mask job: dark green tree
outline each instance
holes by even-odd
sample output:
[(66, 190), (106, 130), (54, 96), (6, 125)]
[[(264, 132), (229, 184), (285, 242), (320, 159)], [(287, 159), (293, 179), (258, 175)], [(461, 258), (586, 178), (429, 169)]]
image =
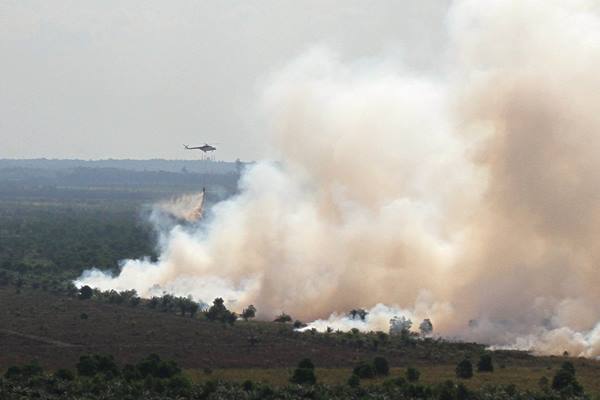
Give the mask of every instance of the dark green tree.
[(406, 379), (410, 382), (416, 382), (418, 381), (420, 377), (420, 373), (416, 368), (410, 367), (406, 369)]
[(255, 317), (257, 311), (254, 305), (249, 305), (247, 308), (243, 309), (241, 316), (246, 322), (247, 320)]
[(493, 372), (494, 370), (491, 354), (487, 353), (485, 353), (481, 355), (477, 366), (478, 372)]
[(385, 376), (389, 375), (389, 364), (387, 360), (383, 357), (375, 357), (373, 361), (373, 364), (376, 375)]
[(472, 377), (473, 376), (473, 372), (472, 363), (467, 359), (463, 359), (462, 361), (458, 363), (455, 370), (456, 374), (457, 377), (461, 379), (468, 379)]

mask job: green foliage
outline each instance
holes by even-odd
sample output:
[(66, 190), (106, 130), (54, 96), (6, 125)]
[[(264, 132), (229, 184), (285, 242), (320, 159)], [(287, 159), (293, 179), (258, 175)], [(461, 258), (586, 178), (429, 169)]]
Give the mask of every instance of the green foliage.
[(120, 375), (120, 371), (112, 356), (108, 355), (93, 354), (91, 355), (87, 355), (81, 356), (79, 361), (76, 366), (79, 375), (82, 376), (92, 377), (98, 374), (102, 374), (107, 379), (111, 379)]
[(310, 359), (306, 358), (305, 358), (298, 363), (298, 368), (310, 369), (314, 369), (315, 368), (313, 363)]
[(376, 375), (382, 376), (386, 376), (389, 375), (389, 364), (387, 360), (383, 357), (375, 357), (373, 361), (373, 364)]
[(492, 357), (490, 353), (485, 353), (481, 355), (477, 366), (478, 372), (493, 372), (494, 370), (493, 362), (492, 361)]
[(93, 291), (91, 287), (87, 285), (83, 285), (79, 290), (79, 299), (84, 300), (91, 299), (93, 294)]
[[(361, 399), (436, 400), (468, 400), (481, 399), (492, 400), (523, 399), (542, 400), (580, 400), (588, 398), (583, 392), (575, 391), (570, 385), (558, 392), (538, 393), (521, 391), (513, 385), (485, 386), (477, 390), (470, 390), (462, 383), (456, 384), (451, 381), (431, 386), (406, 382), (401, 378), (387, 380), (382, 384), (360, 385), (361, 381), (357, 375), (352, 374), (345, 385), (315, 385), (316, 379), (311, 368), (298, 368), (291, 380), (298, 384), (274, 388), (266, 384), (257, 384), (249, 380), (240, 383), (224, 382), (212, 380), (207, 382), (194, 384), (184, 375), (180, 373), (161, 375), (160, 366), (164, 361), (155, 355), (150, 355), (136, 365), (127, 365), (112, 380), (107, 380), (103, 374), (97, 374), (91, 377), (85, 376), (75, 376), (71, 373), (61, 370), (52, 375), (46, 375), (36, 369), (35, 373), (24, 376), (21, 371), (29, 369), (24, 367), (14, 367), (10, 369), (13, 377), (0, 379), (0, 399), (10, 400), (36, 398), (50, 400), (75, 399), (97, 400), (114, 399), (140, 400), (201, 399), (213, 400), (222, 399), (285, 399), (289, 400), (312, 399), (340, 399), (357, 400)], [(571, 375), (571, 370), (567, 367), (560, 369), (565, 373)], [(138, 368), (146, 369), (147, 374), (144, 378)]]
[(295, 368), (293, 375), (290, 380), (292, 383), (301, 384), (309, 384), (311, 385), (316, 383), (316, 377), (314, 371), (314, 369), (310, 368)]
[(245, 380), (242, 384), (242, 389), (243, 387), (244, 391), (249, 392), (253, 391), (255, 387), (254, 383), (250, 380)]
[(469, 379), (473, 376), (473, 372), (472, 363), (467, 359), (463, 359), (462, 361), (458, 363), (455, 370), (457, 378), (464, 379)]
[(291, 316), (287, 314), (282, 312), (281, 314), (274, 319), (274, 322), (283, 323), (291, 322), (292, 321), (292, 317)]
[(372, 365), (372, 364), (363, 361), (356, 365), (353, 370), (353, 374), (357, 375), (359, 378), (364, 379), (371, 379), (375, 377), (375, 371)]
[(412, 382), (416, 382), (418, 381), (420, 377), (420, 373), (416, 368), (410, 367), (406, 369), (406, 377), (407, 381)]
[(350, 387), (355, 388), (360, 386), (360, 377), (356, 374), (353, 373), (348, 380), (347, 383)]
[(171, 378), (181, 373), (180, 369), (175, 362), (162, 360), (157, 354), (151, 354), (137, 364), (136, 368), (142, 378), (145, 378), (149, 376), (157, 378)]
[(247, 320), (255, 317), (257, 311), (254, 305), (249, 305), (247, 308), (243, 309), (241, 316), (246, 322)]
[(552, 389), (560, 392), (564, 394), (579, 395), (583, 394), (583, 389), (576, 379), (576, 372), (574, 367), (572, 363), (566, 360), (562, 365), (553, 378), (552, 385)]
[(63, 369), (59, 369), (54, 373), (54, 377), (65, 381), (73, 381), (75, 378), (75, 374), (70, 370), (62, 368)]
[(20, 367), (14, 366), (9, 367), (4, 376), (5, 378), (10, 380), (27, 379), (37, 376), (43, 375), (43, 368), (36, 363), (38, 362), (33, 362)]
[(224, 300), (221, 298), (216, 298), (206, 314), (207, 319), (211, 321), (219, 321), (225, 323), (233, 324), (237, 318), (237, 315), (226, 308), (224, 304)]
[(293, 375), (290, 380), (292, 383), (301, 384), (309, 384), (311, 385), (316, 383), (316, 377), (314, 371), (314, 364), (310, 359), (306, 358), (299, 362), (297, 367), (294, 371)]

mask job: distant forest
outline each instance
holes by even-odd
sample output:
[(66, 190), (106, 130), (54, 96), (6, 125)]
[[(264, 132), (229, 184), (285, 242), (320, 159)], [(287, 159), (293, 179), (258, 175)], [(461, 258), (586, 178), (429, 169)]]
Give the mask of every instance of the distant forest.
[(0, 160), (0, 199), (9, 200), (30, 200), (38, 198), (66, 201), (80, 199), (110, 199), (153, 200), (174, 194), (199, 191), (205, 187), (213, 201), (228, 197), (236, 193), (239, 176), (245, 165), (241, 162), (219, 162), (200, 160), (189, 161), (173, 160), (113, 160), (91, 161), (67, 160), (42, 160)]

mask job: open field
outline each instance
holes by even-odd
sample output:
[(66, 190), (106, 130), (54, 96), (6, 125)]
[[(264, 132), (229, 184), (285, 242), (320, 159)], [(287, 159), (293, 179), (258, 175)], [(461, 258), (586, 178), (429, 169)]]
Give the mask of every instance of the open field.
[[(331, 384), (344, 384), (351, 373), (352, 367), (360, 360), (369, 360), (378, 355), (387, 358), (392, 366), (391, 377), (403, 376), (406, 367), (413, 366), (421, 372), (420, 382), (430, 384), (456, 379), (454, 369), (457, 362), (466, 355), (475, 360), (484, 347), (479, 345), (443, 342), (429, 345), (403, 346), (392, 343), (377, 349), (356, 348), (352, 341), (345, 341), (324, 335), (302, 334), (294, 332), (289, 325), (267, 322), (238, 322), (233, 326), (137, 307), (107, 304), (91, 300), (81, 300), (40, 290), (22, 289), (18, 295), (14, 287), (0, 288), (0, 302), (3, 306), (0, 318), (0, 369), (36, 360), (44, 367), (51, 370), (64, 367), (73, 368), (81, 355), (92, 353), (112, 354), (119, 364), (133, 363), (151, 353), (159, 354), (162, 358), (174, 360), (184, 367), (189, 376), (195, 381), (220, 380), (242, 382), (248, 379), (280, 386), (287, 384), (295, 366), (302, 358), (309, 357), (317, 366), (316, 375), (319, 382)], [(468, 387), (477, 388), (487, 384), (513, 384), (522, 389), (537, 389), (541, 376), (551, 379), (565, 357), (535, 357), (519, 352), (498, 352), (494, 354), (496, 369), (494, 373), (476, 373), (472, 379), (465, 381)], [(600, 362), (581, 359), (571, 359), (577, 369), (578, 379), (589, 393), (600, 393)], [(260, 341), (255, 345), (250, 345), (248, 336), (256, 336)], [(364, 384), (381, 383), (384, 379), (366, 380)], [(86, 314), (88, 319), (82, 319), (81, 314)]]
[[(477, 373), (470, 379), (462, 381), (471, 389), (477, 389), (485, 385), (508, 385), (513, 384), (520, 389), (539, 390), (539, 381), (543, 376), (550, 380), (559, 367), (559, 363), (554, 360), (550, 360), (547, 367), (541, 367), (544, 362), (543, 358), (539, 360), (541, 366), (514, 366), (510, 368), (497, 369), (492, 373)], [(294, 368), (253, 369), (243, 368), (215, 369), (210, 374), (194, 369), (185, 371), (196, 381), (201, 382), (214, 379), (237, 382), (242, 382), (248, 379), (258, 382), (264, 382), (279, 386), (287, 385)], [(419, 382), (426, 384), (435, 384), (450, 380), (456, 380), (455, 365), (434, 365), (420, 364), (416, 367), (421, 373)], [(587, 362), (576, 361), (578, 380), (588, 393), (600, 394), (600, 364), (596, 362), (591, 363)], [(317, 368), (315, 373), (319, 382), (326, 384), (345, 384), (352, 372), (352, 368), (346, 368)], [(387, 379), (405, 376), (406, 368), (391, 368), (389, 377), (376, 378), (362, 383), (366, 385), (383, 383)]]

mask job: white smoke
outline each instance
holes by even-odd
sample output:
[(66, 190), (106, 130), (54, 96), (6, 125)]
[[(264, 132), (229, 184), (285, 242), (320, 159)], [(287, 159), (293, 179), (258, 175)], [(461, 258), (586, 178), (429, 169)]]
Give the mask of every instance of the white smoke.
[[(323, 47), (310, 51), (273, 77), (265, 91), (264, 102), (279, 163), (261, 162), (249, 167), (242, 178), (240, 195), (213, 206), (213, 219), (193, 231), (176, 227), (166, 233), (159, 261), (125, 260), (120, 275), (113, 277), (94, 270), (83, 275), (77, 283), (108, 289), (135, 289), (144, 297), (163, 290), (208, 301), (218, 296), (234, 301), (238, 311), (251, 302), (258, 307), (259, 317), (270, 318), (283, 311), (303, 320), (316, 320), (309, 325), (316, 328), (386, 330), (393, 315), (409, 317), (416, 327), (423, 318), (431, 318), (436, 334), (540, 351), (593, 357), (600, 355), (600, 295), (596, 238), (600, 232), (600, 120), (596, 108), (600, 101), (600, 19), (593, 1), (457, 1), (450, 11), (447, 63), (442, 76), (425, 76), (390, 62), (347, 63)], [(344, 313), (356, 307), (370, 308), (366, 322), (349, 319)]]

